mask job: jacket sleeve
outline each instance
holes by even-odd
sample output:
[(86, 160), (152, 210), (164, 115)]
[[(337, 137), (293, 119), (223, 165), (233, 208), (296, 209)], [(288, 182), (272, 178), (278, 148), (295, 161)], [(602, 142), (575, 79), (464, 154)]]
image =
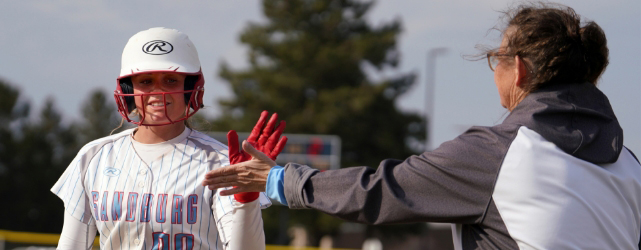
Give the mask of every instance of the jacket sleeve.
[(407, 158), (403, 161), (390, 159), (382, 161), (377, 169), (366, 167), (356, 167), (320, 172), (307, 166), (290, 163), (285, 166), (285, 195), (290, 208), (296, 209), (307, 208), (316, 209), (349, 221), (372, 224), (421, 222), (477, 223), (481, 221), (490, 202), (493, 189), (501, 163), (518, 128), (499, 125), (495, 127), (474, 127), (455, 139), (445, 143), (435, 150)]

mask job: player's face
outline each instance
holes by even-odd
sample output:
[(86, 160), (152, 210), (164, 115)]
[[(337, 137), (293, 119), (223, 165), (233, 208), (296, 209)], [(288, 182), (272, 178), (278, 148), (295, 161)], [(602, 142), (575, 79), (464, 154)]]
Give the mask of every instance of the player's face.
[[(134, 97), (137, 109), (145, 111), (145, 123), (152, 124), (164, 123), (169, 122), (167, 114), (172, 121), (180, 119), (185, 115), (186, 106), (183, 92), (171, 94), (146, 95)], [(160, 92), (179, 92), (184, 91), (184, 87), (185, 75), (173, 73), (149, 73), (147, 74), (141, 74), (132, 76), (132, 82), (134, 90), (134, 94), (144, 94)], [(167, 112), (165, 115), (165, 108)]]

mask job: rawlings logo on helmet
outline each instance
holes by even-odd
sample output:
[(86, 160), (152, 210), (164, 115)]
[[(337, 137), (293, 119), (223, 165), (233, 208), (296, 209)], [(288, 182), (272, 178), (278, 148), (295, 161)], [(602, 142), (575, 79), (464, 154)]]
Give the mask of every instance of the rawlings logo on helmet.
[(144, 53), (152, 55), (160, 55), (167, 54), (173, 51), (173, 45), (168, 42), (160, 40), (153, 40), (143, 45), (142, 49)]

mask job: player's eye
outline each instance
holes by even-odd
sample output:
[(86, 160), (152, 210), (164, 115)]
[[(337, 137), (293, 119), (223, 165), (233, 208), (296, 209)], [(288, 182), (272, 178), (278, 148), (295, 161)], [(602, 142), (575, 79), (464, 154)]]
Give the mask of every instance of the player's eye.
[(167, 87), (174, 88), (180, 88), (181, 82), (179, 78), (170, 76), (164, 79), (164, 83)]
[(150, 79), (142, 79), (138, 81), (138, 84), (143, 85), (148, 85), (152, 84), (152, 80)]

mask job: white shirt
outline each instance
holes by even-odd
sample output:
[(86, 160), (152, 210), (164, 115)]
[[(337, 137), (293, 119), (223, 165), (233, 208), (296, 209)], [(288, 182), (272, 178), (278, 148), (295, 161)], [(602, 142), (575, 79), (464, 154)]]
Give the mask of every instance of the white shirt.
[[(84, 224), (95, 227), (100, 234), (100, 249), (170, 249), (186, 247), (190, 249), (227, 249), (235, 244), (231, 240), (235, 238), (238, 243), (244, 242), (259, 243), (264, 249), (264, 237), (259, 207), (266, 207), (271, 204), (263, 193), (256, 203), (241, 204), (235, 201), (232, 196), (223, 196), (201, 185), (205, 173), (216, 168), (229, 165), (227, 146), (199, 132), (187, 129), (176, 138), (160, 144), (141, 144), (132, 140), (133, 129), (91, 142), (81, 149), (77, 156), (51, 190), (64, 201), (66, 214)], [(234, 234), (234, 227), (246, 227), (249, 223), (254, 231), (261, 231), (256, 233), (246, 229), (248, 233), (238, 232), (243, 236)], [(66, 238), (78, 239), (77, 235), (69, 237), (61, 237), (62, 244)], [(162, 151), (168, 144), (171, 149), (166, 152)], [(248, 219), (237, 218), (240, 214)], [(242, 240), (246, 235), (252, 239)], [(63, 234), (69, 230), (63, 229)]]

